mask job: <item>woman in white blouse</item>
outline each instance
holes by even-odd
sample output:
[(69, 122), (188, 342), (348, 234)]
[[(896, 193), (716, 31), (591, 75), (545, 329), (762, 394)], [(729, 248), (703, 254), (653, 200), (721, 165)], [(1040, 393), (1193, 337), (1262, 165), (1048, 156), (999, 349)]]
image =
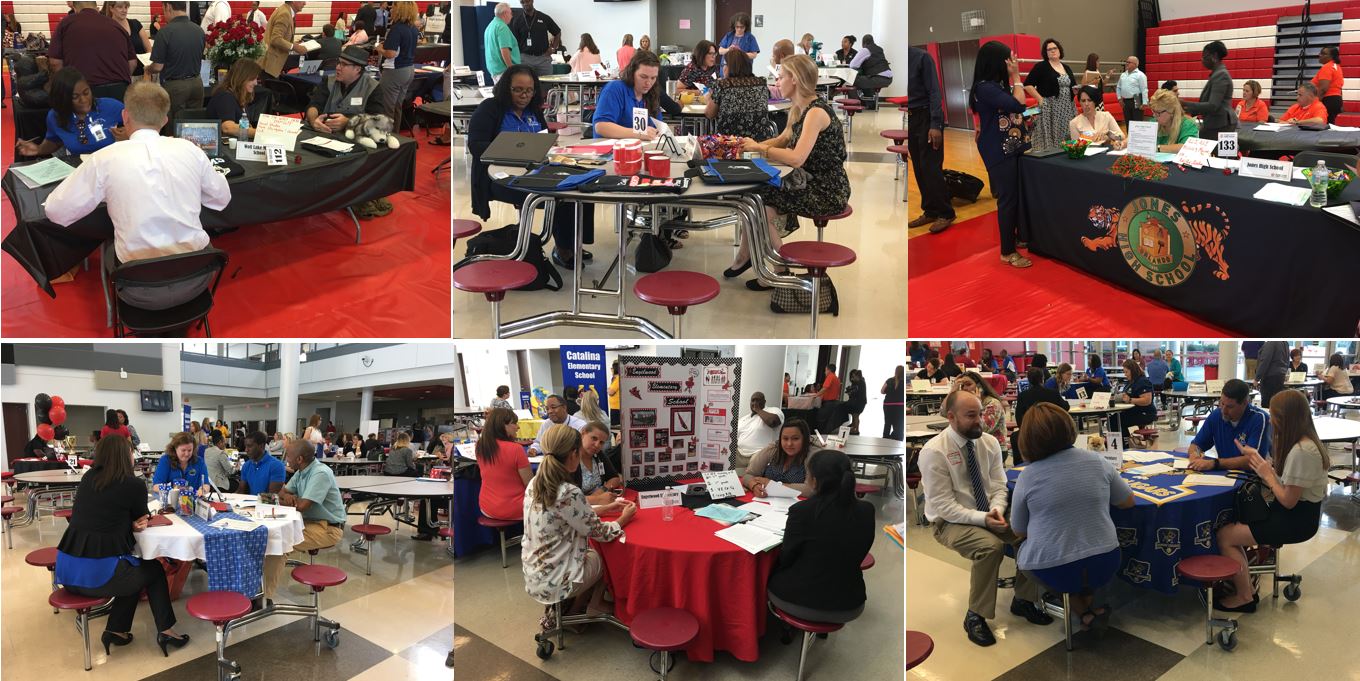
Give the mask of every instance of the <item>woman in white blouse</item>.
[(622, 536), (622, 528), (632, 520), (637, 508), (632, 502), (620, 499), (613, 502), (602, 513), (622, 512), (616, 521), (602, 521), (590, 505), (581, 489), (571, 482), (581, 463), (582, 440), (575, 428), (564, 424), (551, 426), (541, 439), (543, 460), (525, 492), (523, 514), (522, 564), (526, 592), (537, 601), (549, 607), (571, 596), (576, 598), (564, 614), (583, 611), (588, 604), (600, 609), (603, 592), (603, 562), (598, 553), (589, 546), (589, 539), (612, 541)]
[(1074, 140), (1085, 139), (1096, 145), (1109, 144), (1114, 150), (1123, 149), (1127, 144), (1118, 124), (1109, 112), (1097, 109), (1097, 103), (1102, 100), (1099, 90), (1091, 86), (1081, 87), (1078, 94), (1079, 112), (1069, 124), (1069, 139)]

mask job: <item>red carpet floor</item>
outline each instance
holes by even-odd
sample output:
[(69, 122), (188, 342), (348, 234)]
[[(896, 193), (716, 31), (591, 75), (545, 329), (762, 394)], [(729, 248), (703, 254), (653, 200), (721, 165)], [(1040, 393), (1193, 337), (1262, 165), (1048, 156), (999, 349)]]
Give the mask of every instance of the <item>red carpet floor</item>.
[[(423, 128), (417, 135), (416, 190), (392, 195), (393, 213), (383, 218), (362, 221), (362, 244), (354, 244), (354, 226), (347, 213), (330, 213), (292, 221), (249, 226), (213, 239), (213, 245), (231, 256), (209, 318), (214, 337), (251, 338), (345, 338), (450, 337), (451, 201), (449, 172), (433, 175), (430, 170), (449, 156), (449, 147), (428, 146)], [(96, 254), (90, 258), (90, 272), (80, 272), (73, 282), (56, 285), (57, 298), (48, 297), (9, 255), (0, 255), (0, 329), (5, 337), (109, 337)], [(0, 170), (13, 162), (15, 144), (11, 112), (7, 107), (0, 118)], [(7, 235), (15, 223), (14, 211), (7, 200), (0, 200), (1, 234)], [(202, 336), (202, 328), (194, 327), (189, 335)]]
[(909, 282), (909, 331), (912, 337), (1015, 338), (1110, 337), (1139, 338), (1214, 338), (1240, 335), (1205, 323), (1183, 312), (1142, 297), (1061, 262), (1029, 254), (1035, 266), (1021, 270), (1000, 262), (995, 211), (957, 224), (941, 234), (917, 236), (908, 242)]

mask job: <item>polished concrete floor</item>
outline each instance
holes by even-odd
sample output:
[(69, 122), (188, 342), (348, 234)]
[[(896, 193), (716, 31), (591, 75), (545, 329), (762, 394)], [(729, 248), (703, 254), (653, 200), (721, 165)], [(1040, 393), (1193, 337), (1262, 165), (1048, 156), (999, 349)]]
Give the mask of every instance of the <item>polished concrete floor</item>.
[[(1284, 572), (1303, 575), (1301, 600), (1271, 599), (1268, 578), (1262, 577), (1262, 600), (1255, 614), (1235, 614), (1239, 624), (1237, 648), (1231, 653), (1204, 643), (1204, 607), (1188, 587), (1173, 596), (1134, 587), (1116, 577), (1103, 595), (1114, 608), (1110, 628), (1101, 639), (1079, 634), (1071, 654), (1065, 650), (1061, 622), (1038, 627), (1008, 613), (1012, 592), (1004, 588), (998, 592), (998, 618), (989, 622), (998, 642), (992, 647), (981, 648), (968, 641), (962, 625), (968, 599), (969, 562), (934, 541), (929, 528), (909, 524), (906, 539), (907, 584), (906, 621), (908, 629), (924, 631), (934, 638), (934, 652), (923, 664), (907, 673), (909, 680), (1002, 679), (1009, 681), (1071, 679), (1222, 681), (1256, 679), (1355, 679), (1357, 668), (1349, 652), (1355, 646), (1355, 631), (1344, 614), (1360, 593), (1360, 507), (1337, 485), (1324, 503), (1321, 530), (1307, 543), (1289, 546), (1280, 554)], [(1183, 449), (1194, 436), (1169, 430), (1163, 423), (1156, 449)], [(1350, 455), (1334, 447), (1331, 454), (1334, 463), (1350, 463)], [(1002, 568), (1003, 577), (1014, 573), (1014, 562), (1007, 559)]]
[[(547, 662), (536, 658), (534, 637), (543, 608), (525, 593), (518, 548), (511, 548), (509, 568), (502, 568), (498, 549), (493, 546), (457, 561), (458, 614), (455, 635), (459, 679), (508, 681), (596, 681), (600, 679), (655, 679), (648, 668), (648, 652), (634, 647), (627, 633), (604, 624), (589, 625), (582, 634), (566, 634), (567, 650), (555, 652)], [(869, 600), (862, 616), (825, 640), (815, 641), (809, 654), (807, 673), (809, 679), (830, 679), (851, 669), (855, 679), (900, 679), (904, 665), (901, 645), (903, 576), (902, 550), (880, 530), (883, 525), (901, 520), (902, 503), (890, 494), (871, 494), (866, 498), (878, 507), (873, 553), (877, 564), (864, 574)], [(721, 651), (712, 663), (690, 663), (681, 656), (669, 678), (702, 681), (734, 679), (792, 679), (797, 673), (800, 638), (788, 645), (780, 644), (779, 623), (772, 619), (761, 642), (758, 662), (744, 663)]]
[[(820, 338), (900, 338), (906, 333), (906, 243), (907, 203), (903, 203), (903, 180), (893, 178), (895, 156), (884, 151), (891, 142), (878, 134), (883, 129), (902, 129), (901, 115), (894, 106), (875, 112), (864, 112), (854, 118), (854, 136), (847, 165), (854, 215), (829, 224), (825, 239), (852, 248), (858, 256), (855, 264), (830, 271), (839, 294), (840, 316), (823, 315), (818, 324)], [(723, 279), (720, 272), (732, 264), (734, 229), (729, 227), (707, 232), (693, 232), (674, 253), (670, 268), (702, 272), (719, 279), (721, 290), (717, 299), (689, 309), (684, 319), (684, 338), (808, 338), (808, 314), (776, 314), (769, 309), (771, 294), (748, 291), (743, 283), (752, 277), (750, 270), (739, 278)], [(570, 279), (561, 291), (510, 291), (502, 305), (502, 320), (508, 321), (551, 310), (570, 309)], [(482, 295), (454, 290), (454, 337), (490, 338), (491, 308)], [(612, 206), (597, 206), (595, 244), (585, 247), (595, 255), (582, 272), (591, 282), (602, 277), (618, 249)], [(472, 220), (468, 166), (461, 140), (456, 138), (453, 153), (453, 217)], [(528, 335), (557, 338), (637, 338), (640, 334), (578, 327), (554, 327)], [(669, 331), (672, 322), (666, 309), (642, 302), (629, 293), (628, 313), (646, 317)], [(518, 211), (510, 205), (493, 201), (491, 219), (482, 222), (485, 231), (518, 222)], [(616, 297), (588, 300), (582, 310), (605, 312), (617, 310)], [(802, 227), (787, 240), (816, 240), (816, 228), (807, 220), (801, 220)], [(454, 246), (455, 263), (467, 254), (465, 240)], [(713, 213), (699, 210), (696, 218), (713, 217)]]
[[(445, 544), (411, 541), (412, 528), (404, 525), (378, 540), (373, 555), (373, 576), (365, 576), (365, 555), (348, 550), (356, 536), (349, 530), (340, 546), (320, 552), (315, 561), (346, 570), (348, 581), (321, 593), (322, 614), (341, 623), (340, 643), (334, 650), (312, 641), (309, 621), (299, 617), (274, 616), (230, 633), (227, 656), (242, 665), (242, 680), (288, 679), (298, 681), (352, 679), (372, 681), (419, 680), (451, 680), (454, 672), (444, 665), (453, 641), (453, 565)], [(45, 513), (37, 523), (14, 529), (13, 549), (4, 549), (0, 568), (0, 617), (4, 618), (0, 646), (0, 679), (20, 681), (48, 678), (66, 679), (83, 678), (83, 652), (72, 612), (53, 613), (46, 600), (50, 589), (49, 572), (23, 562), (28, 551), (58, 544), (67, 522)], [(155, 644), (155, 626), (148, 608), (140, 605), (133, 624), (134, 642), (105, 654), (97, 639), (105, 620), (95, 620), (91, 628), (93, 668), (87, 678), (109, 681), (144, 679), (214, 679), (216, 673), (213, 625), (186, 614), (187, 597), (207, 590), (207, 573), (195, 569), (174, 607), (178, 621), (175, 631), (192, 636), (188, 645), (163, 657)], [(287, 579), (276, 600), (307, 604), (310, 597), (306, 588)], [(392, 518), (384, 516), (372, 522), (394, 527)], [(16, 504), (27, 500), (20, 492)]]

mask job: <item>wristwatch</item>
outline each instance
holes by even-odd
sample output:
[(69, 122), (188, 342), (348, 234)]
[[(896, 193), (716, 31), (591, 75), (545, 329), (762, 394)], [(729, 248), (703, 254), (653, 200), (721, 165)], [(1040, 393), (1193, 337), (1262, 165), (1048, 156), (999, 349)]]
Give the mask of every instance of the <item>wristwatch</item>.
[(1214, 465), (1213, 470), (1219, 470), (1220, 468), (1220, 459), (1216, 458), (1214, 460), (1213, 458)]

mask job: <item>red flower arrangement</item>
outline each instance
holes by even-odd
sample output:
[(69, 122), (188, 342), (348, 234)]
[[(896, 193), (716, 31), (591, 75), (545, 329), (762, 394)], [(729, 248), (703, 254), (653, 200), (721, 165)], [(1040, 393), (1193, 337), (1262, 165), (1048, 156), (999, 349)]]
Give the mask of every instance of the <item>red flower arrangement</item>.
[(1160, 181), (1168, 177), (1168, 171), (1165, 165), (1143, 157), (1127, 154), (1118, 159), (1110, 168), (1111, 173), (1127, 178), (1136, 178), (1151, 181)]
[(257, 59), (264, 54), (264, 29), (242, 16), (234, 16), (225, 21), (209, 25), (206, 37), (207, 48), (205, 55), (214, 64), (228, 67), (237, 60), (242, 58)]

